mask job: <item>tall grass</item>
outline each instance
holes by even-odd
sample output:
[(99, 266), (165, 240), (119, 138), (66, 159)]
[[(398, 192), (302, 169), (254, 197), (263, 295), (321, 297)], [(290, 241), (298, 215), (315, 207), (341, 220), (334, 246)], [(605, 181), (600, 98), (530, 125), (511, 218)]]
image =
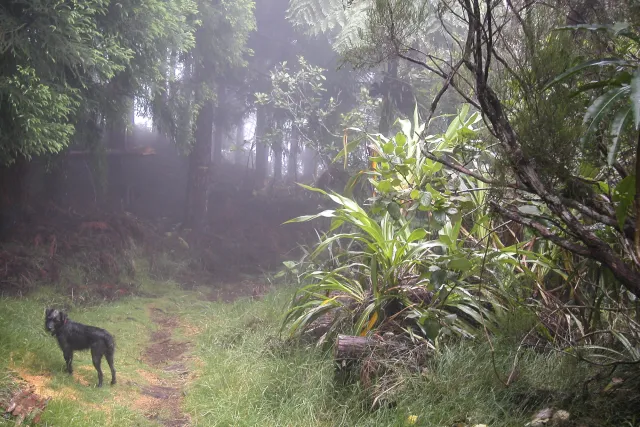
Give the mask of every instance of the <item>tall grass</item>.
[[(400, 379), (399, 392), (390, 392), (395, 406), (371, 410), (372, 397), (356, 383), (340, 385), (334, 380), (334, 368), (331, 355), (281, 342), (277, 337), (278, 327), (290, 296), (289, 292), (280, 291), (259, 302), (238, 302), (232, 305), (216, 304), (201, 304), (182, 308), (185, 315), (202, 329), (196, 352), (202, 366), (199, 376), (187, 390), (186, 405), (196, 425), (233, 426), (383, 426), (408, 425), (409, 416), (416, 415), (416, 426), (449, 426), (460, 422), (508, 427), (526, 424), (536, 410), (569, 396), (590, 372), (558, 354), (546, 355), (525, 351), (520, 355), (518, 380), (507, 389), (497, 377), (493, 367), (506, 378), (512, 366), (516, 339), (519, 329), (495, 342), (495, 355), (487, 343), (466, 341), (444, 347), (421, 374), (407, 374)], [(571, 400), (564, 402), (571, 409)]]
[[(117, 342), (116, 365), (119, 376), (119, 385), (95, 389), (96, 376), (88, 353), (78, 353), (74, 361), (76, 371), (71, 378), (64, 371), (64, 361), (54, 339), (44, 332), (42, 310), (56, 299), (55, 292), (42, 291), (28, 298), (0, 299), (0, 397), (6, 395), (19, 373), (49, 378), (46, 389), (54, 395), (43, 416), (43, 422), (56, 426), (126, 426), (155, 425), (133, 403), (140, 395), (140, 386), (145, 380), (138, 371), (144, 370), (162, 378), (162, 371), (146, 365), (141, 355), (155, 326), (148, 317), (148, 307), (152, 305), (180, 318), (180, 324), (188, 326), (175, 332), (190, 342), (187, 363), (193, 377), (185, 384), (184, 410), (196, 426), (408, 426), (413, 415), (417, 426), (441, 426), (486, 424), (493, 427), (523, 426), (535, 411), (551, 404), (595, 421), (584, 425), (621, 425), (607, 419), (612, 412), (587, 405), (577, 398), (583, 381), (592, 373), (588, 368), (558, 354), (538, 354), (527, 349), (521, 352), (516, 381), (507, 389), (501, 381), (511, 371), (515, 349), (523, 333), (530, 325), (518, 314), (504, 322), (493, 342), (495, 352), (482, 340), (452, 342), (432, 358), (421, 373), (405, 373), (399, 376), (396, 387), (386, 393), (392, 404), (373, 411), (371, 393), (356, 382), (336, 382), (331, 354), (282, 341), (278, 336), (283, 314), (293, 293), (293, 289), (282, 289), (268, 295), (261, 301), (243, 300), (228, 304), (206, 301), (198, 291), (184, 291), (167, 284), (155, 286), (150, 282), (146, 285), (154, 288), (155, 298), (129, 298), (110, 304), (91, 307), (70, 306), (73, 320), (104, 326), (115, 334)], [(0, 425), (11, 425), (12, 421), (0, 419)]]

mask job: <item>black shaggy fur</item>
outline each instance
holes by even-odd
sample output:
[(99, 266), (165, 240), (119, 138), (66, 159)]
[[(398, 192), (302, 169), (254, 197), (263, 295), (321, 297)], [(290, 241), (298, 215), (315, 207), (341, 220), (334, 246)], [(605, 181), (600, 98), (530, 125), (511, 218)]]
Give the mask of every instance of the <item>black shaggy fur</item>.
[(110, 367), (112, 380), (111, 385), (116, 384), (116, 373), (113, 362), (115, 347), (114, 338), (110, 333), (103, 329), (74, 322), (68, 319), (67, 314), (62, 311), (48, 308), (45, 314), (45, 329), (57, 338), (58, 343), (63, 353), (69, 375), (73, 373), (72, 364), (74, 351), (90, 349), (92, 356), (93, 364), (98, 373), (98, 387), (101, 387), (103, 382), (103, 373), (101, 369), (101, 360), (104, 355)]

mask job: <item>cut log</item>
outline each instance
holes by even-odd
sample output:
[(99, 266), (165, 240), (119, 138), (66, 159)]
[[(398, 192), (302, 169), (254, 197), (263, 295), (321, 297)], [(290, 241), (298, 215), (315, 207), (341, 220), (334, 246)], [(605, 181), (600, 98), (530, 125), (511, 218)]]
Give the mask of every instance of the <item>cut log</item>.
[(342, 335), (338, 335), (334, 349), (334, 359), (338, 362), (343, 362), (363, 359), (366, 355), (370, 354), (372, 346), (376, 343), (371, 339), (366, 337)]

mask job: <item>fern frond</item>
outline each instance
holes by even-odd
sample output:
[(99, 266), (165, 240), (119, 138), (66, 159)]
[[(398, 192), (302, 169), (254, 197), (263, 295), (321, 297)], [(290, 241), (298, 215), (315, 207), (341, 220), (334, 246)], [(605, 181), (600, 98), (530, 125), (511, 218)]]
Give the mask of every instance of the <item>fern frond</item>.
[(343, 4), (343, 0), (291, 0), (289, 8), (287, 12), (287, 18), (291, 21), (294, 26), (304, 29), (307, 34), (315, 36), (324, 33), (329, 33), (337, 29), (339, 30), (346, 22), (347, 18), (347, 12)]
[[(390, 49), (390, 44), (408, 46), (415, 40), (438, 27), (439, 22), (436, 18), (435, 9), (430, 0), (362, 0), (350, 2), (346, 0), (290, 0), (290, 6), (286, 16), (296, 27), (304, 29), (307, 34), (314, 36), (324, 33), (333, 36), (333, 45), (338, 52), (342, 53), (373, 49), (380, 53)], [(393, 27), (394, 34), (387, 33)]]

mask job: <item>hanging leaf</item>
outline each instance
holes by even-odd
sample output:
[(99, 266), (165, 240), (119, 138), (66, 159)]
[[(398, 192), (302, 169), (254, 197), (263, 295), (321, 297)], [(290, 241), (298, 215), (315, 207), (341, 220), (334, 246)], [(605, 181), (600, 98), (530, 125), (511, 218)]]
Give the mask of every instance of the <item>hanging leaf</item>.
[(397, 145), (401, 147), (402, 146), (404, 146), (407, 140), (406, 136), (401, 132), (398, 132), (396, 135), (395, 140)]
[(389, 180), (384, 180), (377, 183), (377, 189), (382, 192), (385, 193), (387, 193), (391, 191), (393, 187), (391, 181)]
[(429, 192), (423, 192), (421, 195), (420, 200), (420, 204), (423, 206), (427, 207), (431, 205), (432, 199), (432, 194)]
[(618, 100), (629, 94), (630, 88), (627, 86), (613, 88), (598, 98), (589, 107), (584, 115), (583, 124), (591, 122), (587, 130), (581, 140), (583, 144), (591, 138), (596, 132), (600, 123), (603, 119), (611, 110)]
[(606, 66), (608, 65), (627, 66), (630, 64), (625, 60), (617, 58), (606, 58), (604, 59), (597, 59), (585, 62), (574, 67), (573, 67), (557, 76), (553, 80), (543, 87), (543, 91), (545, 91), (554, 85), (568, 78), (589, 67), (596, 66)]
[(397, 220), (401, 219), (402, 215), (401, 214), (401, 209), (398, 203), (392, 201), (387, 207), (387, 210), (392, 218), (395, 220)]
[(628, 115), (632, 108), (625, 108), (618, 111), (614, 119), (611, 124), (610, 133), (611, 138), (612, 136), (612, 143), (609, 149), (607, 160), (609, 166), (612, 166), (615, 161), (616, 157), (619, 147), (619, 137), (622, 131), (625, 122)]
[(618, 203), (616, 210), (616, 215), (620, 229), (622, 230), (627, 217), (629, 208), (633, 204), (636, 192), (635, 187), (636, 176), (627, 176), (614, 188), (613, 201)]
[(394, 150), (395, 146), (394, 146), (393, 142), (388, 142), (383, 145), (383, 150), (384, 154), (392, 154)]

